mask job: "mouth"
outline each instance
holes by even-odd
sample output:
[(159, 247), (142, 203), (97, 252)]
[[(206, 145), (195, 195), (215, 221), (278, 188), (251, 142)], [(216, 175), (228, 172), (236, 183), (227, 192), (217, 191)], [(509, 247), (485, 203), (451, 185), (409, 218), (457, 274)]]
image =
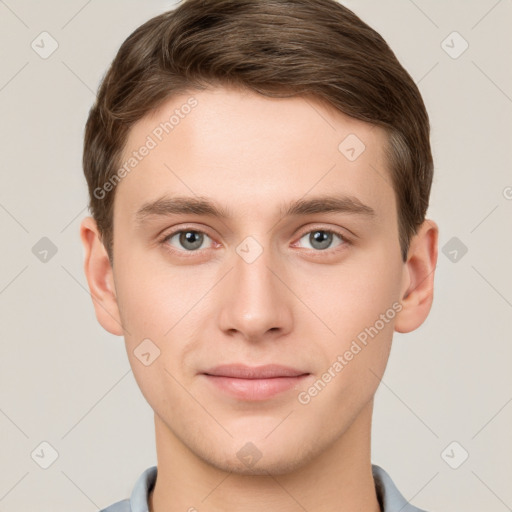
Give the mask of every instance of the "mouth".
[(272, 364), (256, 367), (252, 367), (240, 364), (218, 366), (201, 373), (216, 390), (241, 400), (252, 401), (259, 401), (268, 399), (276, 395), (295, 388), (301, 384), (311, 373), (285, 366)]

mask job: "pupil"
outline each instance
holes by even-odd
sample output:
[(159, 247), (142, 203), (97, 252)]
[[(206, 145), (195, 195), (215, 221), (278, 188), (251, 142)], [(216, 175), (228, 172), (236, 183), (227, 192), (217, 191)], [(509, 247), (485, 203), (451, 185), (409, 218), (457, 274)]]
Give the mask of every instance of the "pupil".
[[(332, 234), (324, 231), (317, 231), (311, 234), (312, 242), (313, 247), (320, 249), (324, 249), (327, 248), (330, 244)], [(315, 244), (317, 244), (317, 247), (315, 247)]]
[(202, 234), (192, 231), (188, 231), (181, 234), (180, 243), (186, 248), (190, 250), (195, 249), (201, 246), (202, 242)]

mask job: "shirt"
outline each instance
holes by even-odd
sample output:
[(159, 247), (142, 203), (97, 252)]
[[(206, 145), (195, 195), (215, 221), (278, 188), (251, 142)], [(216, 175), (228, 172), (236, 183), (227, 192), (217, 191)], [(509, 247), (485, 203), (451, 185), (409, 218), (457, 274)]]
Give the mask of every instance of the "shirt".
[[(375, 484), (376, 492), (382, 512), (427, 512), (410, 504), (399, 491), (392, 480), (388, 473), (378, 465), (372, 464), (372, 471)], [(137, 480), (129, 499), (125, 499), (117, 502), (106, 508), (99, 512), (149, 512), (148, 500), (149, 494), (153, 488), (156, 480), (157, 472), (157, 466), (152, 466), (144, 471)]]

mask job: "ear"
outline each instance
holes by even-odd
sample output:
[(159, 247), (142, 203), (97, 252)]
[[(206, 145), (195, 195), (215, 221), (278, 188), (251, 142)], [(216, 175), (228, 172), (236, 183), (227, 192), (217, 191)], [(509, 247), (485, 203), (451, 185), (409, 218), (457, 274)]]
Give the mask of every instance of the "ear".
[(84, 270), (88, 283), (96, 314), (97, 319), (104, 329), (112, 334), (121, 336), (123, 333), (116, 294), (112, 267), (109, 260), (107, 252), (101, 240), (100, 234), (95, 221), (92, 217), (85, 217), (81, 223), (80, 230), (80, 235), (85, 252), (84, 263)]
[(437, 264), (438, 248), (438, 227), (436, 223), (430, 220), (426, 219), (411, 240), (407, 260), (404, 264), (403, 275), (403, 286), (401, 292), (401, 303), (403, 308), (396, 317), (395, 328), (396, 332), (405, 333), (417, 329), (426, 319), (430, 311), (433, 300), (435, 268)]

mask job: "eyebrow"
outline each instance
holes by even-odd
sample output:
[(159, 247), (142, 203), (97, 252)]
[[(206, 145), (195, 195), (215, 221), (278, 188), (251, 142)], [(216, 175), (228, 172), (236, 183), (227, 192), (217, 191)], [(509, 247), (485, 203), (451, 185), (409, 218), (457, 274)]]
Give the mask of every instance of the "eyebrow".
[[(147, 218), (174, 215), (203, 215), (225, 219), (229, 219), (235, 217), (229, 209), (217, 205), (207, 198), (178, 196), (174, 197), (164, 196), (153, 201), (145, 203), (137, 210), (135, 217), (138, 225), (144, 224)], [(342, 196), (325, 195), (313, 197), (309, 199), (297, 199), (279, 210), (282, 217), (295, 216), (302, 216), (332, 212), (361, 215), (368, 217), (375, 217), (376, 213), (374, 209), (363, 203), (358, 198), (351, 196)]]

